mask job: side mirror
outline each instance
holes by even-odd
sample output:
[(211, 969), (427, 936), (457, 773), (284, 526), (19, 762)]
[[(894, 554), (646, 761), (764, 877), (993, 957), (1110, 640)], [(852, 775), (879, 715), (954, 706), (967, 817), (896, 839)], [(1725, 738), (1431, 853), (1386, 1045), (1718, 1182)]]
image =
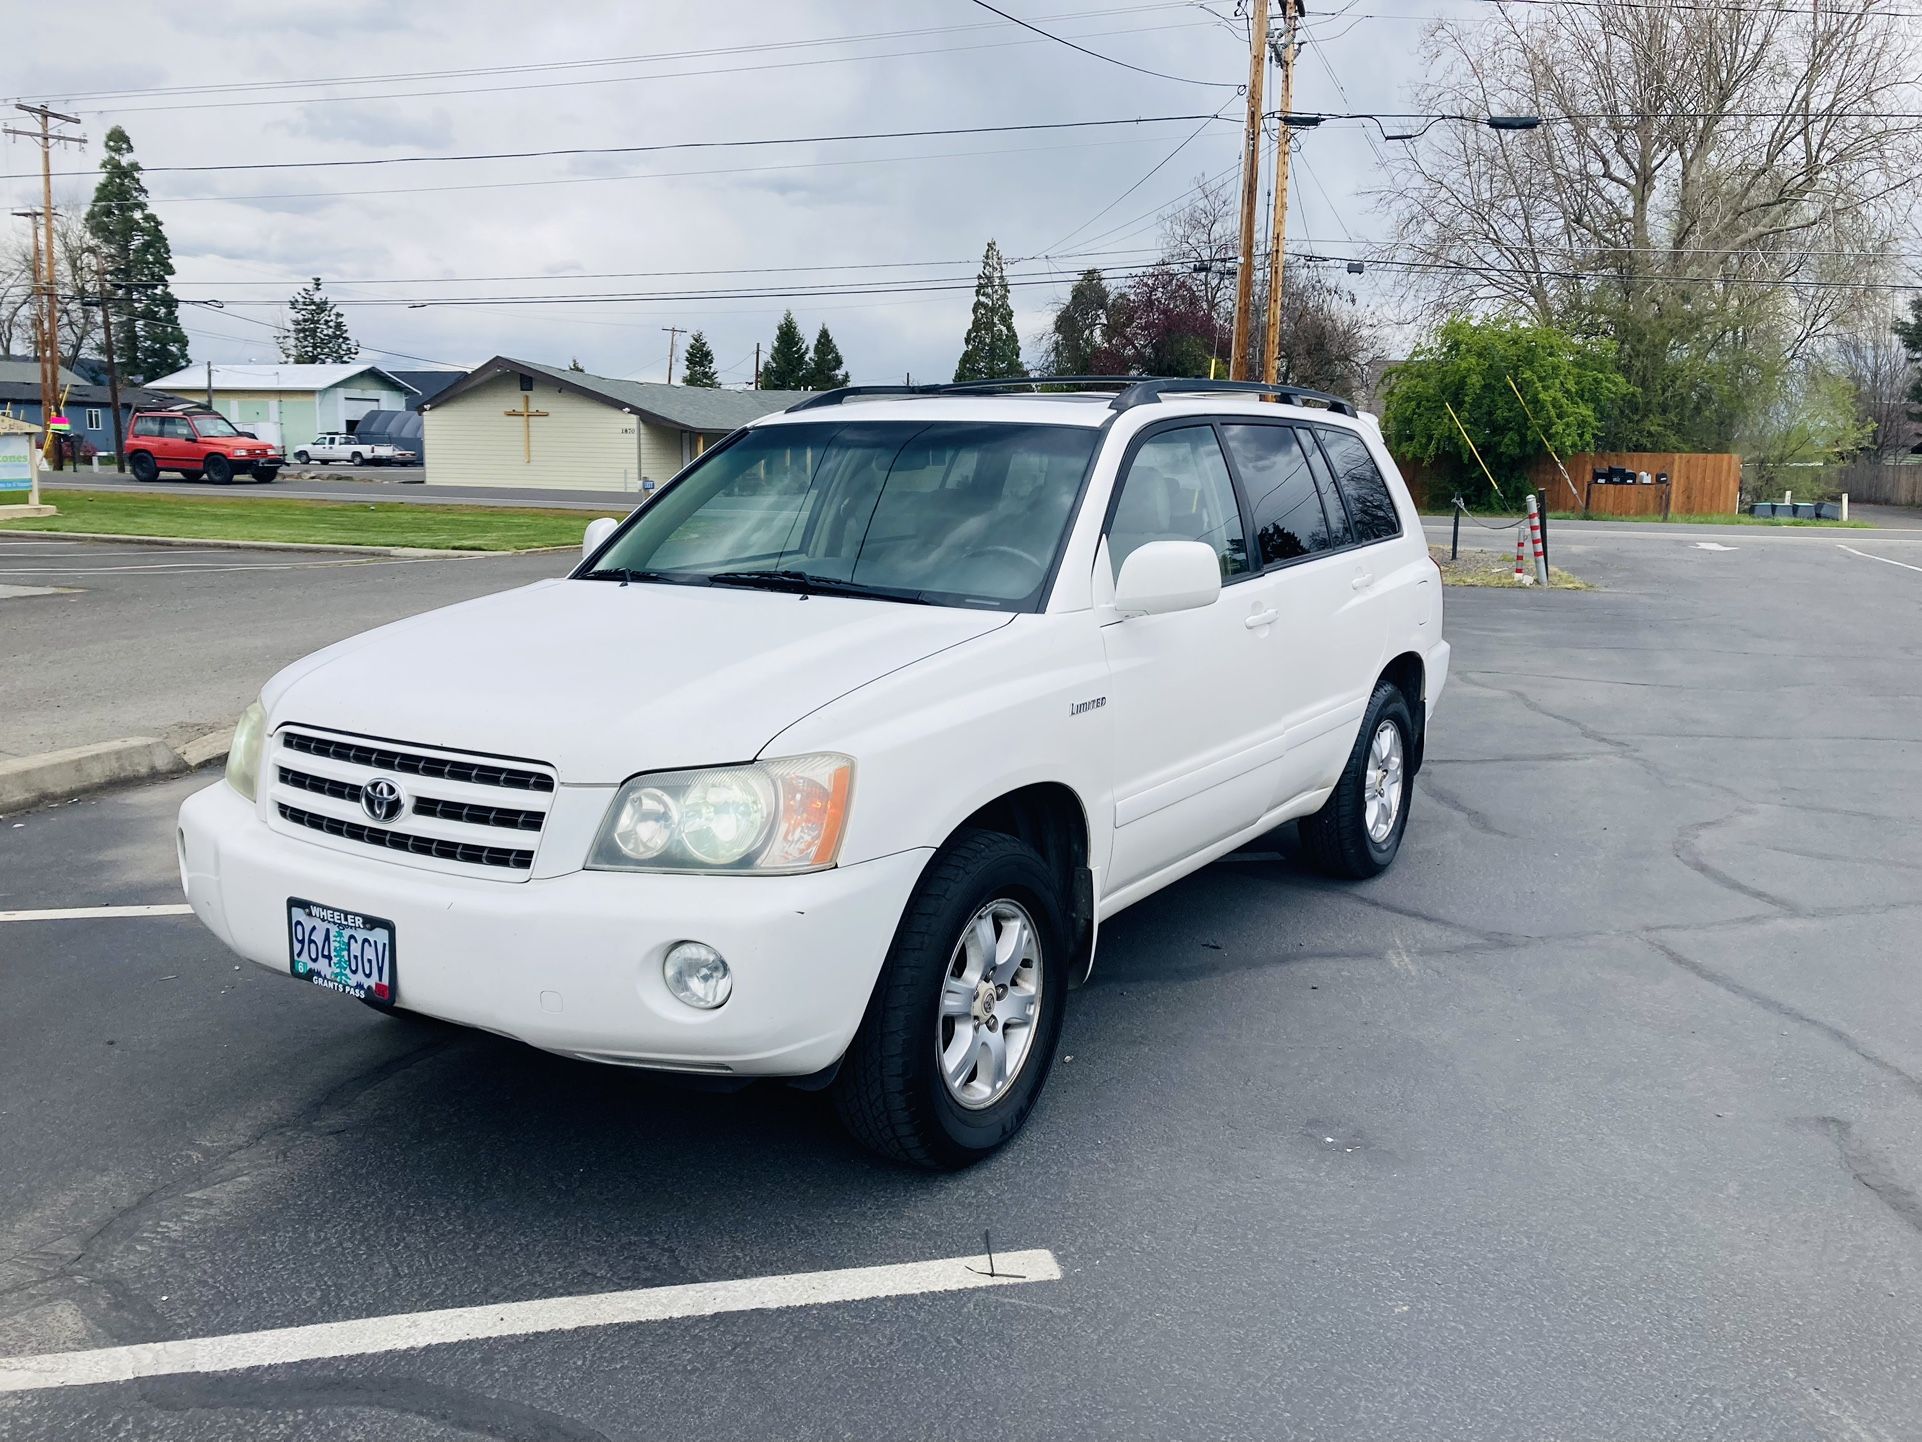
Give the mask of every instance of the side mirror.
[(1114, 606), (1123, 616), (1156, 615), (1205, 607), (1218, 599), (1222, 588), (1219, 558), (1212, 547), (1198, 541), (1155, 541), (1140, 546), (1126, 557), (1115, 585)]
[(602, 517), (591, 521), (586, 527), (582, 545), (583, 559), (591, 557), (604, 543), (617, 527), (619, 522), (612, 518)]

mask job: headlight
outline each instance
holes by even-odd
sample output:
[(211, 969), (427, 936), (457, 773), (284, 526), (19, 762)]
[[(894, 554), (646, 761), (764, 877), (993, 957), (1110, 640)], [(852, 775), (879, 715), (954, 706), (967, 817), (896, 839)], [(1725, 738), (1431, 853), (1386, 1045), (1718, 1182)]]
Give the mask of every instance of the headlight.
[(634, 778), (623, 785), (608, 812), (587, 862), (590, 870), (711, 871), (793, 873), (829, 867), (836, 861), (847, 812), (853, 766), (848, 756), (820, 754), (732, 767), (661, 773)]
[(250, 801), (256, 798), (258, 776), (266, 730), (266, 715), (261, 703), (255, 702), (247, 707), (240, 718), (228, 754), (225, 772), (227, 782)]

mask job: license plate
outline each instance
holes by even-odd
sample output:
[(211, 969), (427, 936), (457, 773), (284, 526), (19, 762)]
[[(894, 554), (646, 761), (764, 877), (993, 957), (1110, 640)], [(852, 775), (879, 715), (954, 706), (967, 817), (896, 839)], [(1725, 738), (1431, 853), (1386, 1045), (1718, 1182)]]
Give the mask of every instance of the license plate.
[(396, 996), (395, 927), (390, 921), (290, 897), (288, 907), (291, 974), (317, 985), (381, 1006), (393, 1006)]

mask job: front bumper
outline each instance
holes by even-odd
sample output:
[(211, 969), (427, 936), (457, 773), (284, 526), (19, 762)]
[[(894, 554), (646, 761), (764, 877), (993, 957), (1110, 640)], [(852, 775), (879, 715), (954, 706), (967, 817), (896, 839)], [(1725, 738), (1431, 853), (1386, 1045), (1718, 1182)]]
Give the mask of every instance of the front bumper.
[[(290, 978), (287, 901), (294, 896), (388, 919), (395, 925), (397, 1001), (405, 1009), (506, 1035), (542, 1048), (593, 1060), (698, 1072), (798, 1076), (820, 1071), (840, 1058), (856, 1031), (903, 909), (930, 853), (921, 849), (803, 876), (695, 876), (578, 872), (521, 882), (467, 879), (325, 848), (272, 830), (224, 780), (189, 797), (179, 815), (180, 862), (186, 898), (201, 921), (241, 957)], [(666, 948), (686, 938), (718, 949), (733, 969), (733, 997), (716, 1011), (699, 1012), (673, 999), (661, 977)]]

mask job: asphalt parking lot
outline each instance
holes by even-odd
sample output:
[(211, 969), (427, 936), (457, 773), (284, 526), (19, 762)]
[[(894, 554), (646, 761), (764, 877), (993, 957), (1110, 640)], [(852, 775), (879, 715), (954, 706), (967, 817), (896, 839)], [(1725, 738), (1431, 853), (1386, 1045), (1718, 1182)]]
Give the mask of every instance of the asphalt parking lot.
[[(771, 1086), (723, 1096), (543, 1055), (499, 1038), (377, 1016), (234, 962), (186, 915), (66, 911), (173, 905), (172, 812), (205, 774), (0, 820), (0, 1436), (407, 1438), (975, 1436), (1873, 1438), (1914, 1435), (1922, 1409), (1922, 641), (1922, 534), (1562, 529), (1555, 561), (1603, 588), (1588, 593), (1449, 592), (1454, 664), (1398, 865), (1369, 884), (1329, 884), (1296, 867), (1287, 830), (1142, 903), (1105, 927), (1095, 978), (1070, 1005), (1060, 1065), (1028, 1130), (992, 1162), (954, 1177), (905, 1173), (854, 1150), (818, 1098)], [(581, 1297), (741, 1280), (750, 1307), (793, 1293), (791, 1275), (900, 1265), (890, 1291), (769, 1311), (684, 1304), (654, 1320), (609, 1320)], [(255, 592), (257, 616), (302, 609), (352, 631), (383, 583), (392, 605), (421, 594), (426, 570), (288, 572)], [(353, 1321), (345, 1355), (228, 1370), (264, 1330)], [(159, 1376), (98, 1382), (105, 1348), (232, 1336)], [(920, 1266), (981, 1253), (983, 1232), (1035, 1274), (986, 1286)], [(5, 1358), (86, 1352), (72, 1387), (23, 1386)], [(207, 608), (186, 578), (131, 582), (120, 605)], [(484, 1318), (546, 1298), (562, 1320), (526, 1335), (490, 1335)], [(474, 1307), (451, 1339), (409, 1347), (420, 1313)], [(526, 577), (450, 568), (447, 595)]]

